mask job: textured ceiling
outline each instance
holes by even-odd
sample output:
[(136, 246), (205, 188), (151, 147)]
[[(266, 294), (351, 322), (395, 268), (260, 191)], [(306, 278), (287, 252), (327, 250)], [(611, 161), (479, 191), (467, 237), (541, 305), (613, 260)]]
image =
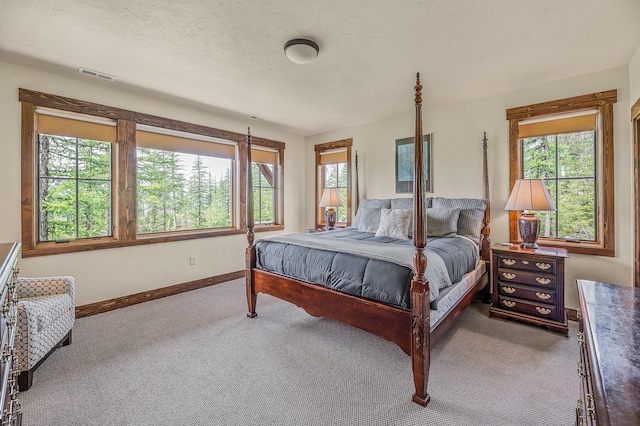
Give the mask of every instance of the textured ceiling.
[[(430, 106), (469, 100), (530, 85), (627, 65), (640, 44), (640, 0), (309, 0), (153, 0), (0, 0), (0, 60), (25, 64), (82, 78), (75, 70), (80, 66), (116, 76), (113, 85), (133, 90), (153, 91), (244, 118), (252, 114), (300, 135), (309, 135), (404, 114), (412, 108), (412, 78), (417, 70), (422, 74), (426, 104)], [(287, 39), (309, 37), (321, 46), (318, 60), (302, 66), (291, 63), (282, 52)]]

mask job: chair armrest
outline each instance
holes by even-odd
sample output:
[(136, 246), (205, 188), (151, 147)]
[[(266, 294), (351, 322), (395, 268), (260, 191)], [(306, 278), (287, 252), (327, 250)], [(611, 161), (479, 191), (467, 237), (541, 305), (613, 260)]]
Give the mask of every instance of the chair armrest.
[(75, 282), (73, 277), (69, 276), (61, 276), (57, 277), (43, 277), (35, 278), (17, 277), (16, 282), (16, 290), (18, 300), (30, 297), (42, 296), (56, 294), (70, 294), (73, 301), (75, 301)]

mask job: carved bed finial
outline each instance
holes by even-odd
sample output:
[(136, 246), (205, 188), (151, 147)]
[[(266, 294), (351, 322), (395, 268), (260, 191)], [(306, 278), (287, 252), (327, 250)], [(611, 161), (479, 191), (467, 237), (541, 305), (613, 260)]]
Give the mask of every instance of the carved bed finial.
[(420, 74), (421, 73), (417, 72), (416, 77), (416, 84), (414, 88), (415, 90), (415, 103), (416, 105), (420, 104), (421, 106), (422, 102), (422, 92), (421, 92), (423, 87), (420, 82)]

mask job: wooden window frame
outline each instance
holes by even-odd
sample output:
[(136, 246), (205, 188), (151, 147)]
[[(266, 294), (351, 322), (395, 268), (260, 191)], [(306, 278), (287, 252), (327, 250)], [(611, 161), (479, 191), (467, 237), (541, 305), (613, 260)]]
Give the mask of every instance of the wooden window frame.
[(346, 226), (351, 226), (351, 181), (352, 177), (351, 168), (351, 148), (353, 144), (352, 138), (320, 144), (314, 146), (315, 152), (315, 176), (316, 182), (315, 189), (315, 224), (316, 228), (322, 228), (326, 226), (326, 222), (324, 213), (325, 209), (318, 206), (321, 198), (324, 187), (324, 176), (320, 176), (319, 169), (321, 162), (321, 153), (324, 152), (344, 148), (346, 148), (347, 154), (347, 198), (346, 202), (347, 212), (347, 219)]
[[(21, 148), (22, 152), (21, 183), (22, 257), (28, 257), (103, 249), (238, 234), (246, 233), (247, 146), (246, 135), (238, 133), (127, 110), (60, 96), (19, 88), (19, 97), (22, 109)], [(239, 210), (239, 223), (233, 228), (180, 231), (146, 235), (136, 235), (136, 128), (138, 124), (201, 135), (235, 142), (239, 146), (236, 167), (240, 170), (234, 177), (236, 191), (233, 195), (235, 205)], [(36, 107), (40, 107), (116, 120), (116, 139), (112, 156), (114, 165), (112, 174), (113, 198), (112, 236), (93, 239), (85, 239), (59, 243), (51, 242), (37, 243), (37, 195), (35, 181), (38, 163), (37, 152)], [(279, 158), (279, 174), (277, 223), (255, 227), (253, 231), (260, 232), (284, 229), (283, 179), (285, 143), (252, 136), (252, 144), (277, 150)]]
[(640, 287), (640, 97), (631, 108), (631, 119), (633, 126), (633, 140), (634, 162), (634, 211), (635, 215), (634, 260), (634, 287)]
[[(598, 237), (596, 242), (570, 242), (563, 239), (549, 238), (539, 238), (538, 242), (543, 246), (564, 248), (573, 253), (587, 254), (614, 257), (615, 251), (614, 172), (613, 168), (614, 162), (613, 104), (617, 101), (617, 90), (601, 92), (509, 109), (505, 112), (509, 123), (510, 179), (510, 190), (514, 187), (515, 180), (523, 177), (522, 150), (519, 134), (519, 121), (540, 117), (547, 117), (551, 118), (556, 115), (588, 110), (597, 110), (596, 153), (596, 175), (598, 179), (596, 190), (597, 203), (596, 219), (597, 233)], [(511, 243), (519, 243), (518, 220), (520, 212), (510, 211), (509, 216), (509, 233)]]

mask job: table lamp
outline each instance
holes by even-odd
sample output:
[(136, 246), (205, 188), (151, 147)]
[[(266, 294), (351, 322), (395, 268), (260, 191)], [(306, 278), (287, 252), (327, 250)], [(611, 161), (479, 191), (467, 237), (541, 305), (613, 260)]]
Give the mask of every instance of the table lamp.
[(538, 248), (537, 241), (540, 229), (540, 222), (533, 212), (535, 210), (556, 210), (554, 203), (542, 179), (517, 179), (512, 190), (504, 210), (519, 211), (523, 212), (518, 221), (519, 232), (522, 240), (520, 247), (525, 248)]
[(323, 207), (327, 208), (325, 214), (327, 225), (327, 230), (333, 230), (335, 225), (336, 219), (337, 214), (333, 207), (343, 206), (343, 204), (338, 193), (337, 188), (324, 188), (322, 196), (318, 207)]

